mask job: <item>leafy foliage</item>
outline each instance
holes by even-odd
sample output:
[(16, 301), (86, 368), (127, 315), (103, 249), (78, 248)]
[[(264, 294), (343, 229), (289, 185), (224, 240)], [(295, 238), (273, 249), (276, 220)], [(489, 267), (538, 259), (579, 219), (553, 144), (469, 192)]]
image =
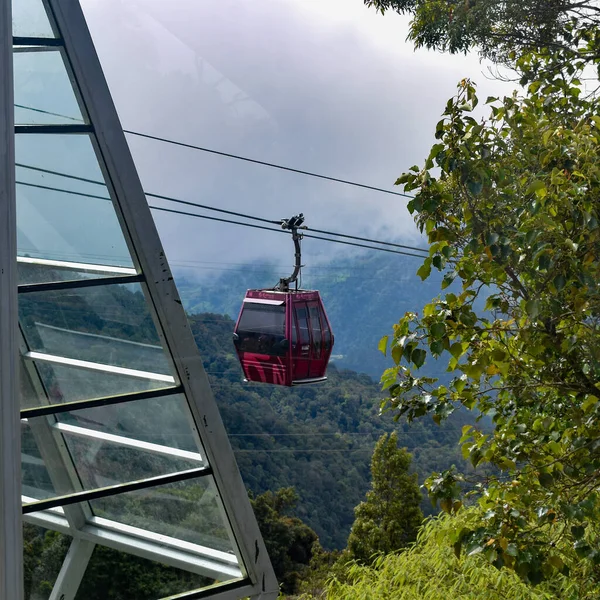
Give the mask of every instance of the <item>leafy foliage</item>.
[(403, 548), (415, 539), (417, 531), (424, 517), (419, 507), (421, 497), (416, 474), (409, 474), (411, 456), (407, 451), (397, 447), (397, 434), (394, 432), (389, 435), (385, 434), (379, 440), (374, 451), (371, 464), (372, 484), (365, 501), (355, 508), (355, 520), (348, 539), (348, 548), (351, 557), (363, 563), (369, 564), (377, 554), (387, 554)]
[(294, 593), (307, 570), (313, 555), (313, 549), (317, 550), (318, 542), (317, 534), (309, 527), (296, 517), (286, 515), (295, 505), (298, 500), (298, 496), (293, 488), (283, 488), (275, 492), (270, 491), (250, 499), (270, 558), (282, 592), (287, 593)]
[(322, 593), (307, 594), (302, 600), (319, 598), (323, 600), (436, 600), (443, 598), (459, 600), (547, 600), (558, 598), (565, 600), (580, 600), (597, 598), (600, 590), (588, 577), (589, 573), (583, 570), (571, 573), (569, 578), (559, 575), (535, 588), (527, 585), (512, 571), (495, 569), (480, 553), (474, 552), (456, 557), (451, 547), (456, 531), (464, 527), (470, 528), (478, 521), (474, 511), (463, 510), (458, 516), (443, 516), (428, 521), (420, 531), (416, 543), (407, 551), (380, 556), (371, 567), (351, 562), (344, 573), (332, 577)]
[[(473, 84), (462, 81), (457, 96), (449, 101), (436, 132), (437, 140), (423, 169), (413, 168), (397, 181), (418, 194), (409, 205), (419, 227), (428, 234), (431, 248), (421, 272), (425, 278), (433, 267), (445, 273), (442, 290), (457, 277), (462, 283), (462, 293), (447, 293), (425, 306), (422, 315), (407, 313), (396, 326), (390, 343), (395, 366), (385, 372), (382, 380), (392, 406), (411, 420), (429, 413), (439, 422), (461, 406), (493, 417), (494, 431), (489, 434), (469, 425), (463, 427), (462, 453), (474, 465), (491, 464), (498, 473), (469, 483), (482, 511), (478, 524), (461, 531), (456, 547), (480, 548), (497, 567), (508, 566), (535, 584), (556, 571), (565, 572), (581, 559), (600, 564), (596, 541), (600, 505), (597, 490), (600, 474), (600, 322), (599, 267), (600, 234), (597, 196), (600, 184), (600, 122), (596, 100), (582, 97), (580, 83), (559, 78), (532, 82), (526, 95), (490, 100), (490, 119), (479, 124), (469, 114), (478, 102)], [(430, 495), (447, 511), (457, 510), (462, 476), (448, 470), (427, 480)], [(453, 378), (447, 386), (418, 374), (426, 356), (443, 357)], [(486, 311), (478, 315), (473, 300), (486, 295)], [(575, 553), (567, 554), (559, 550), (559, 542), (567, 540)]]
[(364, 0), (365, 5), (374, 7), (382, 13), (389, 10), (412, 15), (409, 37), (417, 46), (455, 53), (466, 52), (475, 47), (484, 57), (513, 66), (520, 57), (533, 52), (550, 53), (561, 52), (563, 57), (560, 64), (567, 66), (570, 61), (579, 60), (590, 62), (597, 60), (600, 43), (598, 28), (600, 21), (600, 8), (595, 0), (509, 0), (501, 2), (493, 0)]

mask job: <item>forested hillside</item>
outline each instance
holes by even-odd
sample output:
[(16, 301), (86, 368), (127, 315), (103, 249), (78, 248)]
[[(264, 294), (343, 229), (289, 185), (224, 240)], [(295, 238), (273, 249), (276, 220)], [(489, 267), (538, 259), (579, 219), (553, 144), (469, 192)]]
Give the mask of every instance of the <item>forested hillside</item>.
[[(353, 509), (362, 500), (369, 485), (371, 455), (376, 441), (384, 431), (398, 430), (400, 446), (406, 446), (414, 456), (413, 467), (422, 477), (462, 461), (456, 442), (460, 436), (460, 429), (470, 413), (460, 413), (441, 427), (428, 420), (410, 425), (402, 421), (395, 424), (391, 416), (379, 416), (380, 387), (369, 377), (352, 371), (330, 367), (327, 382), (318, 386), (286, 388), (259, 384), (245, 384), (231, 341), (234, 322), (221, 314), (190, 315), (190, 322), (208, 373), (244, 479), (249, 489), (258, 493), (290, 486), (295, 487), (300, 497), (296, 514), (318, 533), (322, 544), (328, 548), (343, 548), (354, 518)], [(430, 501), (424, 500), (423, 511), (431, 512)]]

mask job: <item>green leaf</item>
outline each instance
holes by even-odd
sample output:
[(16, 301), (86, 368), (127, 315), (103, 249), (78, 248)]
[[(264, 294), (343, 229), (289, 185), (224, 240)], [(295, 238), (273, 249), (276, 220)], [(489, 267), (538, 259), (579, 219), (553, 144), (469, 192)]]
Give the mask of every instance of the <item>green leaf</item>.
[(524, 195), (530, 195), (534, 193), (539, 197), (546, 196), (547, 192), (545, 183), (539, 180), (533, 180), (528, 187)]
[(440, 340), (436, 340), (430, 344), (430, 349), (432, 353), (432, 354), (439, 355), (444, 351), (444, 345), (443, 341)]
[(428, 278), (431, 272), (431, 265), (432, 261), (431, 258), (427, 258), (418, 270), (417, 274), (423, 281)]
[(483, 182), (479, 180), (471, 180), (467, 181), (467, 187), (470, 193), (474, 195), (478, 195), (482, 192), (483, 188)]
[(582, 539), (585, 533), (585, 527), (581, 526), (572, 526), (571, 529), (571, 533), (576, 540)]
[(561, 274), (559, 274), (554, 278), (553, 283), (557, 291), (560, 291), (565, 287), (566, 281), (565, 277)]
[(400, 345), (395, 345), (392, 349), (391, 354), (395, 364), (397, 365), (399, 364), (402, 357), (404, 348)]
[(411, 357), (411, 361), (415, 364), (418, 369), (424, 364), (426, 356), (426, 351), (418, 348), (412, 351)]
[(526, 311), (529, 316), (533, 319), (537, 318), (540, 312), (540, 304), (539, 300), (535, 299), (534, 300), (530, 300), (526, 302)]
[(387, 355), (387, 348), (389, 337), (389, 335), (384, 335), (380, 340), (378, 344), (378, 349), (382, 354)]
[(445, 324), (440, 322), (435, 322), (437, 323), (432, 324), (430, 328), (430, 335), (436, 339), (441, 339), (445, 336), (446, 332), (446, 328)]
[(445, 289), (450, 286), (453, 282), (457, 275), (457, 273), (455, 272), (450, 272), (445, 275), (442, 282), (441, 289)]

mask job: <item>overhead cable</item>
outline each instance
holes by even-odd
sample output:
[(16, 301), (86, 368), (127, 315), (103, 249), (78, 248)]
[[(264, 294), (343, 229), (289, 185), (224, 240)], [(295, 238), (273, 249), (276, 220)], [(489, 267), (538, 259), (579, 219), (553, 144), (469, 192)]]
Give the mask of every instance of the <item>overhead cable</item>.
[(234, 154), (192, 144), (152, 135), (124, 129), (124, 133), (169, 144), (196, 150), (229, 158), (282, 170), (316, 178), (322, 179), (379, 192), (409, 198), (414, 198), (411, 195), (382, 188), (339, 178), (316, 173), (304, 170)]
[[(184, 200), (164, 195), (149, 192), (145, 192), (146, 196), (158, 199), (212, 211), (248, 219), (269, 224), (279, 225), (282, 222), (278, 220), (271, 220), (242, 213)], [(428, 254), (428, 249), (390, 242), (346, 234), (305, 227), (304, 230), (309, 230), (317, 233), (350, 239), (393, 247), (411, 250)], [(20, 163), (16, 163), (16, 166), (27, 169), (58, 176), (74, 180), (92, 184), (106, 186), (104, 182), (67, 174), (51, 170)], [(306, 234), (305, 237), (315, 237)], [(188, 214), (183, 212), (180, 214)]]
[[(370, 190), (411, 199), (415, 197), (412, 195), (348, 180), (282, 165), (235, 154), (221, 151), (188, 143), (136, 131), (124, 129), (124, 133), (173, 145), (187, 148), (233, 159), (303, 175)], [(13, 105), (22, 109), (54, 116), (74, 121), (83, 122), (79, 119), (53, 112), (18, 104)]]
[[(157, 206), (148, 205), (153, 210), (176, 214), (248, 227), (287, 234), (289, 235), (289, 231), (266, 226), (209, 216)], [(373, 246), (342, 240), (307, 234), (303, 234), (304, 237), (352, 246), (373, 250), (383, 251), (403, 255), (410, 256), (422, 259), (424, 255), (406, 252), (389, 248)], [(68, 190), (44, 185), (27, 182), (17, 181), (16, 183), (19, 185), (85, 197), (112, 202), (111, 198), (72, 190)], [(68, 176), (69, 178), (83, 180), (83, 178)], [(90, 183), (101, 183), (90, 180), (86, 180)], [(222, 213), (222, 209), (211, 208)]]

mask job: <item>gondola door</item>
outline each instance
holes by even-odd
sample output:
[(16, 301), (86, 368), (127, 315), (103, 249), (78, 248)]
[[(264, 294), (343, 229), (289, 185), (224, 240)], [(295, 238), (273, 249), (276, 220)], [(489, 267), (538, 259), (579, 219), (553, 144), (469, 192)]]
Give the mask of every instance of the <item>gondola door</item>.
[(314, 378), (323, 377), (323, 328), (320, 314), (319, 305), (316, 301), (312, 301), (307, 304), (311, 337), (311, 360), (309, 366), (309, 377)]
[(306, 302), (301, 301), (293, 303), (294, 310), (292, 327), (296, 328), (296, 336), (292, 336), (293, 368), (293, 380), (295, 381), (309, 378), (309, 374), (311, 353), (311, 342), (309, 318), (307, 304)]

